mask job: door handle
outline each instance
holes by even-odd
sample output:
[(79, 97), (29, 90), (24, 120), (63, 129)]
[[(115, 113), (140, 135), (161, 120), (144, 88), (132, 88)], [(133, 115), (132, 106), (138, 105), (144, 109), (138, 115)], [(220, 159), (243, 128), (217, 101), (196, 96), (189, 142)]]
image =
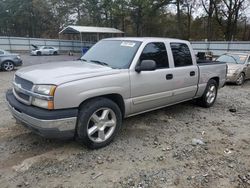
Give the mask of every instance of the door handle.
[(190, 76), (195, 76), (195, 71), (191, 71), (190, 74)]
[(167, 74), (166, 77), (167, 80), (169, 80), (173, 79), (173, 74)]

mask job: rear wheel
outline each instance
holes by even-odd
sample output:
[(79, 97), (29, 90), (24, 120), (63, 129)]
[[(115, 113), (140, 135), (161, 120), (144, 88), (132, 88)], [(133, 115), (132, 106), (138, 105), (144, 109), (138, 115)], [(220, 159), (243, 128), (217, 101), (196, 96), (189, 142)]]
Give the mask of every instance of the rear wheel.
[(209, 107), (213, 106), (213, 105), (215, 102), (217, 97), (218, 85), (216, 81), (212, 79), (208, 81), (207, 86), (204, 93), (201, 98), (198, 99), (198, 104), (203, 107), (209, 108)]
[(52, 54), (54, 55), (58, 55), (58, 52), (56, 51)]
[(240, 73), (239, 77), (237, 78), (236, 83), (238, 85), (242, 85), (243, 84), (245, 80), (245, 76), (244, 73)]
[(92, 100), (91, 100), (84, 104), (83, 105), (79, 113), (78, 119), (77, 130), (77, 135), (80, 141), (84, 144), (91, 149), (97, 149), (105, 146), (109, 144), (113, 140), (115, 136), (121, 128), (122, 121), (122, 117), (121, 112), (117, 104), (111, 100), (104, 98), (97, 98)]
[(13, 62), (11, 61), (7, 61), (3, 62), (1, 67), (2, 69), (2, 70), (6, 71), (10, 71), (14, 70), (14, 66), (15, 67)]

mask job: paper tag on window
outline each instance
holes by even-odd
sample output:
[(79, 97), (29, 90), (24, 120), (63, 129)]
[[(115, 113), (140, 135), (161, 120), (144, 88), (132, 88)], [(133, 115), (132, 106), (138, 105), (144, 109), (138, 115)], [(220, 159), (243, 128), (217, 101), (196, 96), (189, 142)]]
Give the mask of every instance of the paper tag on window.
[(126, 47), (131, 47), (131, 48), (135, 46), (136, 43), (132, 42), (125, 42), (125, 41), (121, 43), (121, 46)]

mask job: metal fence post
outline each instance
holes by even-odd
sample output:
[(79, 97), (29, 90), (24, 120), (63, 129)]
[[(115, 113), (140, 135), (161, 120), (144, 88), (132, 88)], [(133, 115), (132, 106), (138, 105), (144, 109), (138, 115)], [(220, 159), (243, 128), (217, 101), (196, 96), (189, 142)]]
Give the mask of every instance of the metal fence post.
[(8, 36), (9, 46), (9, 50), (12, 51), (11, 42), (10, 36), (9, 38)]
[(31, 47), (30, 38), (28, 38), (29, 49), (31, 52)]

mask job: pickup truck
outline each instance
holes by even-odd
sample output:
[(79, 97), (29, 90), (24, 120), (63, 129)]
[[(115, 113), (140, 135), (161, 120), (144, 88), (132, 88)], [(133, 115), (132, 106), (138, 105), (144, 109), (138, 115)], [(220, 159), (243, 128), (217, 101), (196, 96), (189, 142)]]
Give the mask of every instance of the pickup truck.
[(112, 38), (102, 40), (95, 44), (79, 61), (75, 61), (37, 65), (24, 68), (17, 71), (14, 77), (13, 84), (13, 88), (6, 92), (6, 97), (9, 108), (13, 115), (17, 120), (36, 133), (47, 138), (75, 138), (88, 147), (94, 149), (100, 148), (109, 144), (114, 138), (121, 128), (123, 119), (132, 116), (168, 106), (190, 100), (196, 99), (201, 106), (206, 107), (210, 107), (215, 103), (218, 89), (224, 86), (227, 72), (227, 67), (225, 63), (218, 62), (197, 64), (195, 55), (189, 42), (184, 40), (161, 38)]

